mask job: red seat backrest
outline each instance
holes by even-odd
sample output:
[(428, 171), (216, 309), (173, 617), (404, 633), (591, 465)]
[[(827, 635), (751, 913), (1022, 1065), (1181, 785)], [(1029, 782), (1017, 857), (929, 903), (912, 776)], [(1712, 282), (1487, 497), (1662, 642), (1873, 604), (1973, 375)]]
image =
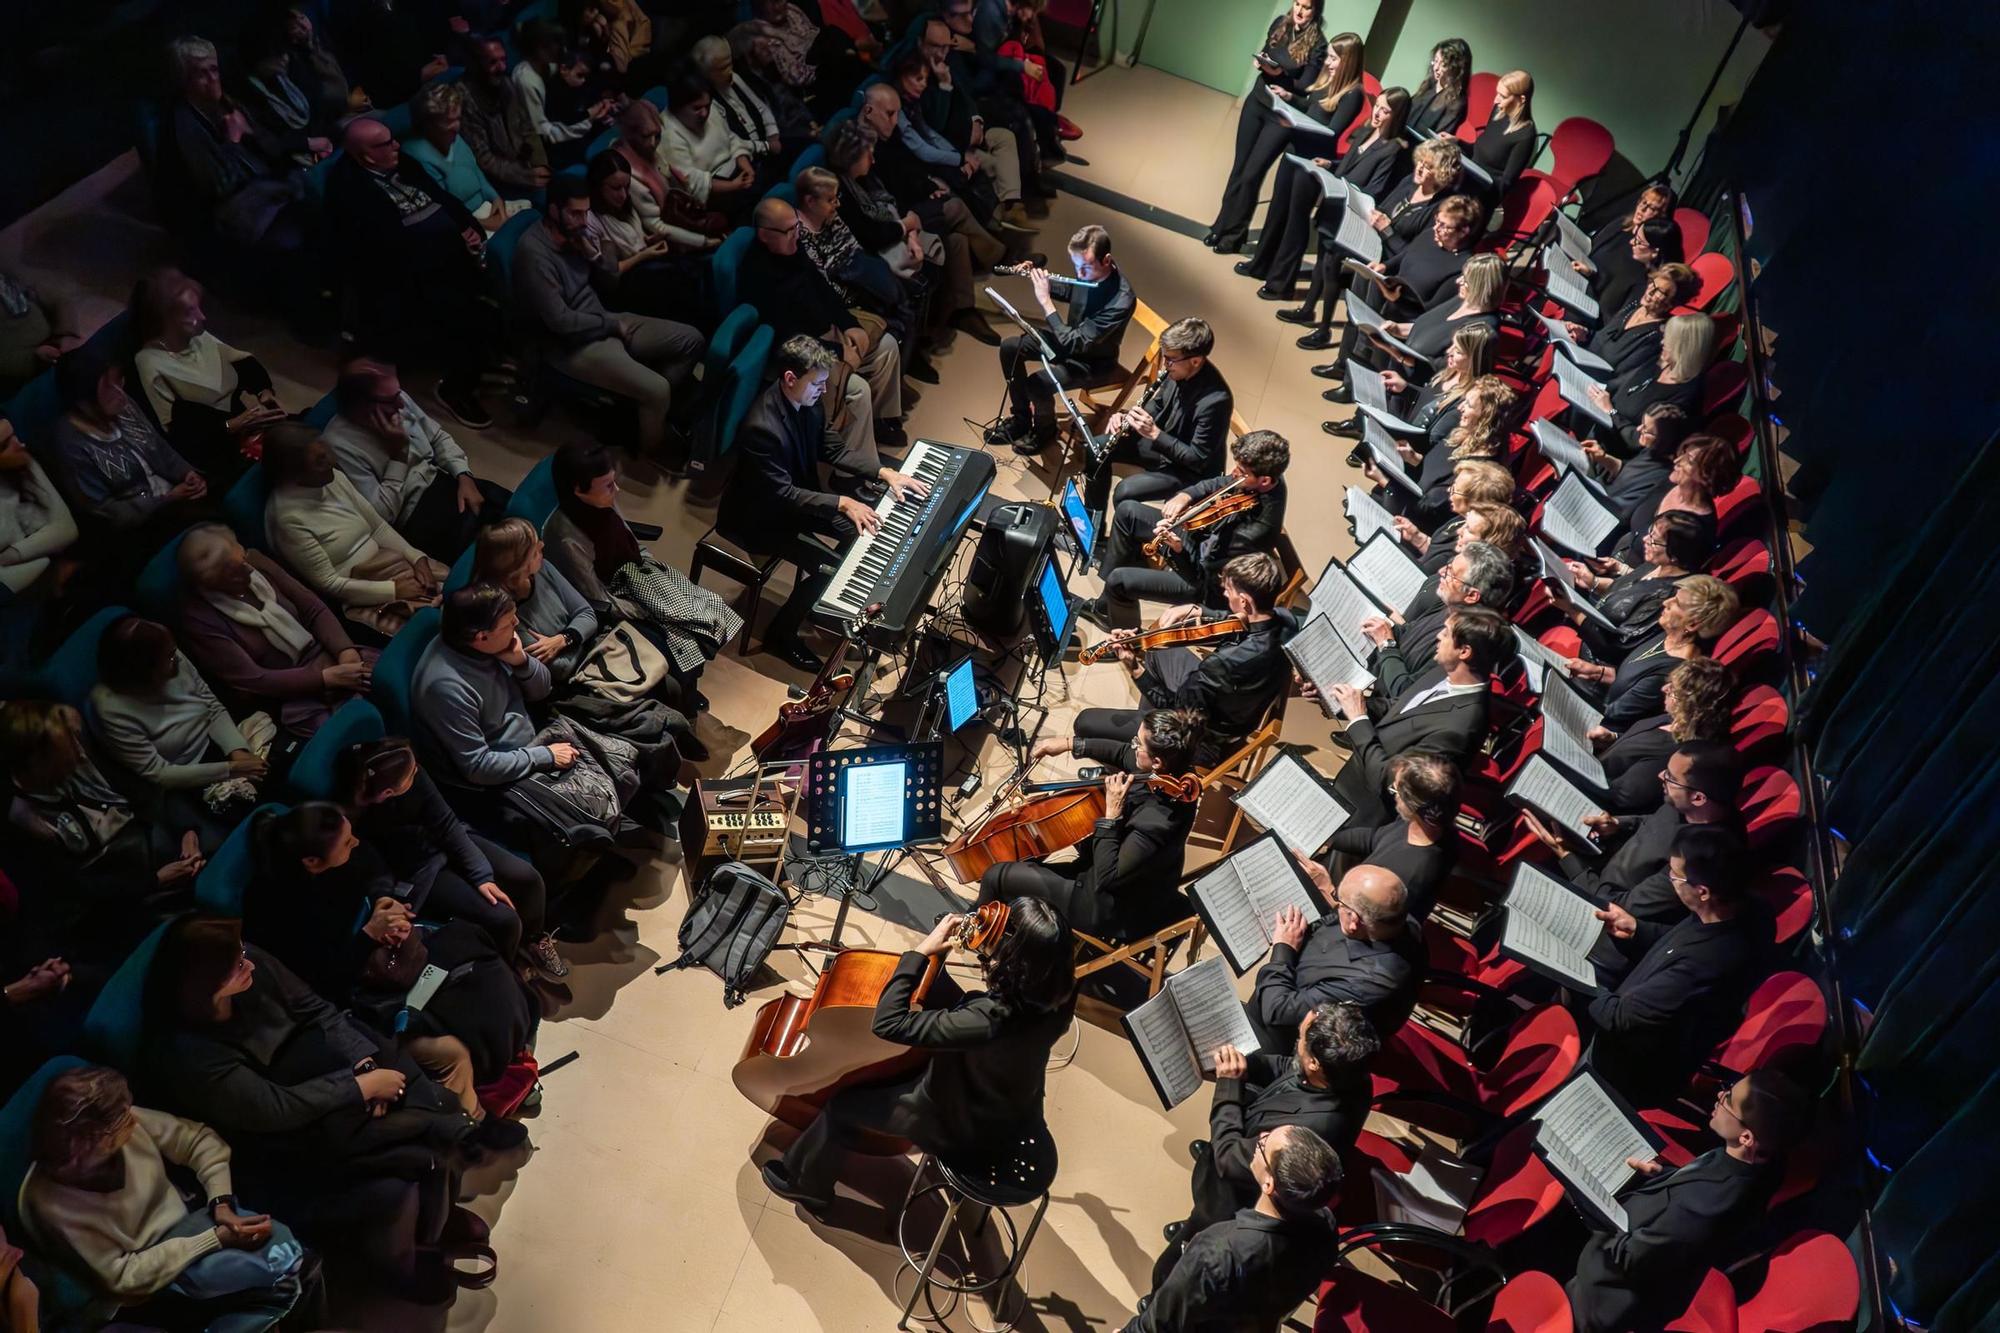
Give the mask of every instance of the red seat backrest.
[(1341, 1267), (1319, 1293), (1318, 1306), (1312, 1327), (1314, 1333), (1381, 1333), (1385, 1330), (1396, 1330), (1400, 1333), (1455, 1333), (1457, 1325), (1450, 1316), (1405, 1286), (1390, 1284), (1354, 1268)]
[(1581, 1054), (1581, 1040), (1574, 1017), (1559, 1004), (1550, 1003), (1530, 1013), (1515, 1024), (1490, 1072), (1475, 1075), (1483, 1088), (1482, 1104), (1490, 1111), (1510, 1117), (1543, 1099), (1571, 1075)]
[(1739, 798), (1739, 811), (1746, 839), (1753, 849), (1767, 845), (1801, 817), (1803, 806), (1802, 796), (1796, 781), (1789, 772), (1777, 767), (1764, 767), (1751, 770), (1744, 780)]
[(1751, 423), (1739, 413), (1734, 411), (1710, 414), (1703, 427), (1704, 432), (1721, 438), (1735, 446), (1740, 456), (1748, 452), (1753, 433)]
[(1742, 617), (1719, 638), (1713, 653), (1714, 659), (1735, 670), (1741, 678), (1761, 671), (1778, 652), (1780, 645), (1780, 632), (1777, 620), (1767, 609), (1755, 608)]
[(1738, 1308), (1733, 1288), (1723, 1273), (1710, 1269), (1685, 1312), (1665, 1326), (1666, 1333), (1739, 1333)]
[(1557, 125), (1550, 138), (1551, 165), (1548, 174), (1557, 182), (1564, 195), (1603, 170), (1616, 148), (1611, 132), (1599, 122), (1586, 117), (1568, 117)]
[(1524, 171), (1505, 197), (1502, 206), (1506, 221), (1506, 231), (1499, 235), (1503, 241), (1521, 240), (1533, 235), (1555, 209), (1562, 195), (1561, 186), (1544, 173), (1529, 168)]
[(1763, 1285), (1738, 1309), (1738, 1333), (1804, 1333), (1824, 1327), (1848, 1327), (1858, 1311), (1860, 1292), (1860, 1274), (1851, 1254), (1839, 1237), (1825, 1232), (1802, 1232), (1786, 1240), (1771, 1256)]
[(1374, 81), (1373, 76), (1364, 74), (1364, 92), (1362, 106), (1354, 118), (1341, 132), (1336, 144), (1336, 156), (1344, 155), (1349, 148), (1351, 139), (1358, 128), (1366, 124), (1371, 113), (1375, 97), (1379, 91), (1379, 83), (1373, 92), (1366, 87), (1368, 83)]
[(1467, 111), (1464, 119), (1456, 130), (1456, 136), (1468, 144), (1474, 141), (1491, 116), (1499, 75), (1486, 72), (1475, 72), (1468, 78), (1467, 93)]
[(1731, 722), (1731, 741), (1739, 753), (1748, 753), (1784, 735), (1789, 726), (1789, 707), (1782, 695), (1775, 688), (1765, 685), (1755, 685), (1744, 691), (1735, 702)]
[(1681, 206), (1674, 211), (1673, 218), (1681, 234), (1684, 255), (1689, 263), (1705, 251), (1711, 228), (1711, 222), (1708, 216), (1699, 210)]
[[(1747, 589), (1759, 586), (1771, 576), (1771, 557), (1768, 545), (1753, 537), (1742, 539), (1723, 548), (1709, 561), (1708, 572), (1737, 590), (1741, 594)], [(1764, 599), (1759, 598), (1744, 598), (1752, 602)]]
[(1792, 866), (1779, 866), (1760, 875), (1751, 885), (1751, 892), (1761, 900), (1774, 917), (1776, 943), (1783, 945), (1798, 937), (1809, 925), (1816, 909), (1810, 882), (1802, 872)]
[(1796, 1051), (1817, 1048), (1827, 1028), (1828, 1012), (1824, 994), (1812, 977), (1796, 971), (1776, 973), (1758, 986), (1746, 1004), (1745, 1016), (1737, 1030), (1717, 1046), (1712, 1058), (1724, 1068), (1737, 1073), (1751, 1073)]
[(1736, 409), (1748, 384), (1749, 377), (1746, 363), (1733, 359), (1723, 359), (1711, 363), (1704, 375), (1702, 411), (1703, 418), (1723, 411)]
[(1529, 1270), (1513, 1277), (1496, 1297), (1485, 1328), (1485, 1333), (1570, 1333), (1574, 1326), (1572, 1313), (1562, 1284), (1549, 1274)]
[(1700, 290), (1685, 308), (1704, 310), (1735, 281), (1735, 268), (1727, 257), (1713, 252), (1697, 254), (1689, 263), (1701, 281)]
[(1468, 1206), (1460, 1232), (1465, 1240), (1497, 1248), (1519, 1236), (1549, 1216), (1563, 1200), (1564, 1187), (1532, 1150), (1538, 1126), (1529, 1121), (1508, 1132), (1494, 1148), (1491, 1161)]

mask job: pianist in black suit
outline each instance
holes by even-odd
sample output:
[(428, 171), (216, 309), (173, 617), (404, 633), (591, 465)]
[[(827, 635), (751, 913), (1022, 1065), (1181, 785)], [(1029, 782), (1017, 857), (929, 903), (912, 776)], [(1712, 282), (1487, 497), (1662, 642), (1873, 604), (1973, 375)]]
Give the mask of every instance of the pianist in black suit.
[[(1206, 719), (1206, 733), (1195, 760), (1198, 767), (1210, 768), (1239, 746), (1289, 688), (1293, 671), (1281, 645), (1297, 628), (1295, 616), (1274, 604), (1285, 583), (1282, 567), (1274, 556), (1260, 552), (1235, 557), (1222, 568), (1220, 582), (1224, 614), (1243, 619), (1247, 632), (1204, 654), (1187, 645), (1172, 645), (1143, 651), (1121, 644), (1116, 649), (1147, 706), (1195, 709)], [(1139, 709), (1086, 708), (1078, 713), (1075, 724), (1077, 735), (1119, 741), (1131, 739), (1139, 724)], [(1204, 618), (1204, 608), (1191, 603), (1173, 608), (1162, 617), (1163, 627)]]
[(1283, 1050), (1303, 1017), (1325, 1002), (1347, 1002), (1360, 1006), (1382, 1041), (1388, 1042), (1412, 1012), (1425, 971), (1425, 950), (1417, 928), (1407, 916), (1407, 893), (1395, 874), (1378, 866), (1359, 865), (1339, 882), (1333, 912), (1312, 923), (1295, 907), (1282, 908), (1275, 919), (1271, 955), (1257, 975), (1248, 1011), (1262, 1047)]
[[(1133, 499), (1116, 505), (1100, 564), (1105, 586), (1104, 595), (1078, 604), (1077, 613), (1102, 628), (1111, 629), (1113, 614), (1123, 614), (1141, 598), (1219, 605), (1218, 585), (1222, 567), (1237, 555), (1273, 550), (1283, 529), (1286, 500), (1284, 477), (1292, 452), (1285, 437), (1262, 429), (1246, 434), (1231, 447), (1229, 466), (1223, 474), (1181, 489), (1157, 506)], [(1254, 506), (1188, 533), (1178, 526), (1181, 514), (1231, 485), (1255, 498)], [(1158, 536), (1167, 566), (1154, 570), (1143, 551), (1146, 543)]]
[[(1136, 308), (1136, 295), (1112, 255), (1110, 235), (1102, 226), (1086, 225), (1069, 238), (1068, 254), (1076, 278), (1095, 285), (1078, 288), (1040, 269), (1030, 270), (1031, 291), (1044, 319), (1043, 337), (1058, 358), (1048, 368), (1065, 389), (1103, 384), (1119, 376), (1119, 357), (1123, 336)], [(1055, 392), (1041, 366), (1042, 350), (1033, 337), (1023, 334), (1002, 339), (999, 360), (1008, 381), (1011, 415), (985, 433), (985, 443), (993, 447), (1008, 446), (1022, 455), (1038, 453), (1056, 438), (1058, 426)], [(1069, 313), (1059, 312), (1051, 287), (1063, 282)]]
[[(873, 532), (880, 524), (875, 510), (851, 494), (826, 489), (819, 469), (823, 462), (836, 474), (835, 485), (851, 489), (860, 482), (879, 479), (899, 497), (927, 495), (928, 486), (889, 467), (857, 466), (840, 434), (829, 427), (821, 400), (837, 358), (819, 339), (801, 333), (786, 340), (772, 359), (777, 378), (752, 405), (736, 439), (740, 459), (718, 515), (718, 530), (731, 541), (756, 554), (779, 554), (797, 566), (792, 592), (765, 632), (764, 649), (802, 670), (818, 672), (822, 661), (797, 637), (801, 623), (839, 565), (841, 550), (860, 532)], [(820, 537), (834, 538), (831, 548)]]
[(1079, 845), (1076, 860), (1053, 865), (1030, 860), (991, 866), (981, 877), (977, 902), (1042, 898), (1056, 905), (1073, 928), (1117, 940), (1135, 937), (1189, 915), (1189, 906), (1178, 887), (1186, 841), (1197, 805), (1151, 789), (1144, 779), (1151, 774), (1180, 777), (1190, 773), (1202, 728), (1200, 715), (1191, 711), (1157, 709), (1147, 712), (1129, 744), (1104, 738), (1046, 739), (1035, 748), (1039, 757), (1065, 752), (1106, 765), (1104, 816), (1095, 821), (1092, 838)]
[(1114, 462), (1137, 462), (1145, 470), (1119, 484), (1116, 500), (1155, 501), (1221, 474), (1226, 460), (1233, 405), (1232, 390), (1210, 359), (1214, 342), (1212, 327), (1203, 319), (1191, 317), (1174, 322), (1161, 336), (1162, 380), (1136, 405), (1112, 416), (1107, 433), (1121, 439), (1094, 463), (1083, 496), (1092, 515), (1102, 513), (1111, 494)]
[(1809, 1098), (1785, 1076), (1767, 1068), (1742, 1077), (1719, 1092), (1708, 1125), (1722, 1143), (1680, 1168), (1671, 1168), (1656, 1159), (1628, 1159), (1641, 1178), (1621, 1199), (1629, 1222), (1627, 1230), (1596, 1229), (1582, 1251), (1567, 1290), (1578, 1333), (1656, 1333), (1688, 1306), (1709, 1269), (1732, 1262), (1741, 1234), (1761, 1217), (1782, 1176), (1782, 1156), (1802, 1138), (1810, 1120)]
[(1431, 667), (1411, 677), (1396, 696), (1365, 696), (1351, 686), (1335, 686), (1330, 702), (1347, 721), (1346, 735), (1352, 752), (1335, 780), (1335, 792), (1358, 822), (1383, 823), (1389, 809), (1386, 790), (1388, 760), (1401, 753), (1420, 752), (1443, 755), (1463, 769), (1483, 741), (1487, 732), (1489, 679), (1494, 670), (1513, 658), (1516, 650), (1512, 626), (1502, 615), (1479, 606), (1455, 609), (1438, 635)]

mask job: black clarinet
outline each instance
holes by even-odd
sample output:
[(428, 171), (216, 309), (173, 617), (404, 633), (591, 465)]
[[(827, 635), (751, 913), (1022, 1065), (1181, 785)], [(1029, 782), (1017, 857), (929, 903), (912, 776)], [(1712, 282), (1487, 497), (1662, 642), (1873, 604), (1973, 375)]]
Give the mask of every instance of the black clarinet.
[[(1113, 450), (1136, 435), (1136, 430), (1130, 424), (1121, 424), (1118, 428), (1105, 434), (1092, 444), (1093, 467), (1102, 466)], [(1163, 363), (1156, 373), (1157, 378), (1140, 406), (1152, 417), (1170, 380)]]

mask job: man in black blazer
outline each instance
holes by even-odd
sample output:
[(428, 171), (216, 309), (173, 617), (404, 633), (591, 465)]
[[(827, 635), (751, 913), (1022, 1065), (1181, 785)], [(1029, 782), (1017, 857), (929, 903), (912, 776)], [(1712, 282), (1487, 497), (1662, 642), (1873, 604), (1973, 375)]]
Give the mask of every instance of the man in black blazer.
[(1478, 605), (1504, 614), (1514, 587), (1512, 563), (1500, 549), (1482, 541), (1460, 542), (1451, 559), (1439, 570), (1434, 592), (1428, 589), (1413, 598), (1403, 617), (1394, 622), (1385, 617), (1365, 617), (1359, 628), (1377, 647), (1369, 663), (1376, 675), (1378, 692), (1394, 697), (1416, 673), (1428, 666), (1440, 631), (1455, 608)]
[[(927, 495), (926, 485), (885, 465), (874, 466), (850, 453), (842, 436), (828, 427), (821, 401), (836, 359), (818, 338), (800, 333), (786, 340), (771, 360), (778, 377), (754, 403), (737, 435), (738, 464), (719, 511), (717, 526), (723, 536), (754, 554), (779, 554), (797, 566), (792, 592), (764, 633), (763, 648), (802, 670), (817, 672), (823, 663), (797, 636), (801, 622), (838, 567), (841, 549), (860, 532), (873, 532), (879, 524), (875, 510), (854, 496), (824, 489), (819, 470), (821, 462), (853, 483), (877, 478), (899, 495)], [(837, 545), (829, 547), (820, 537), (832, 537)]]
[(1105, 228), (1092, 224), (1079, 229), (1069, 240), (1069, 260), (1077, 279), (1092, 286), (1066, 286), (1068, 313), (1058, 311), (1051, 284), (1066, 281), (1037, 267), (1029, 272), (1031, 291), (1044, 319), (1043, 338), (1057, 358), (1043, 369), (1041, 344), (1027, 334), (1006, 337), (999, 346), (1000, 364), (1008, 383), (1011, 414), (984, 434), (985, 443), (995, 447), (1008, 446), (1021, 455), (1037, 454), (1055, 440), (1059, 426), (1051, 374), (1065, 389), (1104, 384), (1120, 376), (1119, 359), (1123, 336), (1137, 306), (1135, 293), (1111, 253), (1111, 238)]
[(1338, 1193), (1342, 1175), (1337, 1152), (1310, 1129), (1288, 1123), (1262, 1132), (1255, 1145), (1249, 1166), (1259, 1190), (1255, 1203), (1193, 1237), (1166, 1278), (1141, 1302), (1139, 1312), (1123, 1327), (1123, 1333), (1194, 1333), (1198, 1330), (1275, 1329), (1329, 1273), (1338, 1241), (1324, 1210)]
[(1345, 1001), (1360, 1006), (1381, 1040), (1387, 1041), (1411, 1014), (1423, 976), (1426, 955), (1417, 928), (1407, 917), (1407, 891), (1398, 877), (1382, 867), (1363, 864), (1349, 871), (1337, 885), (1335, 911), (1311, 924), (1295, 906), (1282, 909), (1275, 920), (1270, 958), (1258, 973), (1249, 1005), (1250, 1020), (1263, 1048), (1281, 1049), (1292, 1038), (1298, 1023), (1321, 1004)]
[(1463, 770), (1486, 736), (1489, 677), (1515, 650), (1511, 624), (1495, 612), (1470, 606), (1457, 609), (1437, 637), (1432, 666), (1409, 678), (1397, 695), (1365, 697), (1351, 686), (1335, 686), (1330, 701), (1348, 723), (1345, 734), (1352, 752), (1337, 777), (1334, 790), (1359, 824), (1385, 823), (1391, 806), (1386, 794), (1387, 761), (1409, 751), (1444, 755)]
[(388, 126), (376, 117), (362, 116), (350, 122), (343, 136), (343, 154), (330, 171), (326, 200), (329, 225), (364, 347), (404, 364), (424, 359), (445, 367), (436, 395), (456, 419), (476, 430), (492, 424), (478, 399), (479, 375), (500, 350), (497, 313), (485, 296), (486, 233), (462, 203), (418, 161), (404, 157)]
[(947, 914), (915, 949), (903, 954), (875, 1009), (871, 1032), (879, 1040), (928, 1052), (922, 1071), (892, 1081), (848, 1088), (837, 1094), (780, 1159), (765, 1163), (760, 1172), (771, 1191), (817, 1214), (831, 1206), (841, 1153), (877, 1133), (911, 1140), (926, 1151), (954, 1155), (991, 1148), (1043, 1123), (1043, 1100), (1048, 1054), (1069, 1028), (1074, 1009), (1073, 944), (1068, 924), (1051, 905), (1031, 898), (1015, 905), (1002, 938), (981, 960), (988, 989), (966, 994), (939, 965), (920, 1008), (914, 1007), (918, 987), (933, 963), (949, 953), (966, 918)]
[(1160, 337), (1162, 377), (1138, 403), (1112, 417), (1106, 434), (1125, 437), (1092, 463), (1083, 498), (1093, 516), (1102, 513), (1112, 492), (1113, 463), (1137, 462), (1146, 470), (1118, 484), (1117, 501), (1155, 501), (1220, 474), (1225, 466), (1234, 395), (1210, 359), (1214, 342), (1213, 330), (1204, 319), (1189, 317), (1175, 322)]
[[(1069, 743), (1070, 753), (1105, 764), (1105, 813), (1095, 821), (1091, 839), (1079, 845), (1076, 860), (1052, 865), (1032, 860), (1005, 862), (989, 867), (981, 877), (978, 902), (1038, 897), (1055, 903), (1074, 928), (1122, 941), (1189, 915), (1189, 905), (1178, 887), (1186, 841), (1197, 805), (1154, 790), (1142, 780), (1146, 774), (1188, 775), (1202, 729), (1198, 713), (1157, 709), (1146, 713), (1129, 745), (1112, 739), (1080, 737)], [(1044, 742), (1036, 750), (1045, 757), (1058, 751)]]
[(1255, 1203), (1259, 1190), (1251, 1165), (1263, 1133), (1284, 1124), (1310, 1129), (1338, 1152), (1353, 1145), (1369, 1113), (1372, 1090), (1367, 1068), (1381, 1044), (1364, 1012), (1354, 1003), (1322, 1003), (1300, 1021), (1292, 1055), (1243, 1054), (1232, 1047), (1223, 1047), (1215, 1054), (1215, 1088), (1210, 1117), (1210, 1138), (1190, 1144), (1195, 1163), (1192, 1179), (1193, 1210), (1184, 1221), (1168, 1224), (1164, 1232), (1168, 1245), (1154, 1266), (1153, 1286), (1163, 1285), (1188, 1241), (1212, 1225)]
[(1655, 1333), (1687, 1307), (1710, 1268), (1734, 1259), (1731, 1244), (1759, 1217), (1781, 1177), (1781, 1156), (1797, 1142), (1809, 1121), (1809, 1105), (1803, 1093), (1782, 1074), (1765, 1069), (1740, 1078), (1718, 1096), (1709, 1124), (1723, 1144), (1675, 1170), (1654, 1159), (1627, 1159), (1643, 1178), (1621, 1201), (1629, 1224), (1623, 1231), (1594, 1228), (1566, 1289), (1579, 1333)]

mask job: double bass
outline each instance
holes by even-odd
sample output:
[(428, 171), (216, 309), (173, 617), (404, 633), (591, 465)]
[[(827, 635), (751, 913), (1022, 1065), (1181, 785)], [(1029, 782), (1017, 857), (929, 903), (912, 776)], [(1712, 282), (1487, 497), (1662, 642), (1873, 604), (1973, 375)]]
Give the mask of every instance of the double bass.
[[(1039, 858), (1088, 839), (1107, 808), (1102, 778), (1084, 782), (1057, 784), (1054, 790), (1041, 790), (1002, 807), (996, 799), (984, 815), (946, 845), (943, 854), (959, 878), (965, 883), (977, 883), (985, 870), (996, 864)], [(1193, 802), (1201, 797), (1200, 779), (1192, 774), (1177, 776), (1152, 772), (1136, 779), (1163, 794), (1180, 801)]]
[[(929, 1058), (924, 1051), (879, 1039), (872, 1030), (876, 1007), (903, 955), (892, 951), (852, 948), (836, 952), (809, 995), (785, 994), (762, 1005), (731, 1080), (755, 1106), (800, 1131), (809, 1126), (829, 1098), (845, 1088), (886, 1081), (913, 1072)], [(1006, 903), (981, 904), (961, 925), (956, 944), (984, 958), (1001, 941), (1010, 912)], [(894, 1136), (870, 1133), (858, 1149), (882, 1155), (902, 1154), (910, 1145)], [(932, 956), (915, 991), (914, 1004), (920, 1008), (942, 961)]]

